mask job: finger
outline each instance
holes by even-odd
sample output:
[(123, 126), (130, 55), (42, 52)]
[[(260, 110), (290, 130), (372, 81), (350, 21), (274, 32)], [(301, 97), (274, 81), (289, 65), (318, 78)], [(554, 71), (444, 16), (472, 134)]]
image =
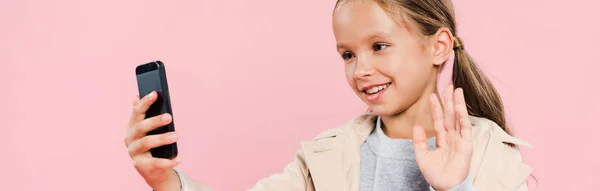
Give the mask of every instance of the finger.
[(415, 149), (415, 153), (417, 158), (421, 157), (427, 154), (429, 151), (426, 139), (426, 135), (423, 127), (416, 125), (413, 129), (413, 144)]
[[(132, 113), (131, 113), (129, 122), (128, 127), (128, 128), (132, 128), (135, 123), (134, 120), (135, 115), (135, 111), (136, 110), (132, 109)], [(136, 95), (134, 99), (132, 100), (132, 104), (134, 108), (135, 108), (135, 107), (138, 103), (140, 100), (139, 95)], [(127, 140), (126, 141), (127, 143)]]
[(134, 131), (132, 136), (134, 139), (139, 138), (144, 136), (149, 132), (159, 127), (161, 127), (167, 125), (171, 123), (172, 119), (171, 115), (168, 113), (163, 113), (165, 114), (155, 116), (141, 121), (136, 124), (133, 130)]
[(142, 138), (132, 142), (128, 147), (128, 150), (131, 157), (135, 156), (138, 154), (146, 152), (152, 148), (155, 148), (164, 145), (170, 144), (176, 142), (178, 138), (177, 134), (175, 132), (172, 132), (168, 133), (153, 135), (146, 136)]
[(453, 148), (457, 148), (455, 147), (459, 145), (456, 144), (459, 143), (459, 140), (462, 139), (460, 128), (460, 126), (459, 119), (461, 118), (455, 117), (456, 118), (455, 125), (456, 130), (448, 136), (448, 139), (450, 139), (450, 141), (448, 141), (453, 143), (450, 146), (451, 150)]
[(143, 98), (134, 106), (132, 114), (132, 122), (135, 123), (140, 121), (144, 119), (145, 115), (146, 112), (151, 105), (156, 101), (157, 97), (157, 93), (153, 90), (152, 92), (148, 94)]
[(436, 145), (439, 147), (445, 147), (447, 146), (446, 137), (446, 130), (444, 127), (444, 122), (443, 111), (441, 106), (436, 95), (432, 94), (430, 97), (430, 102), (432, 115), (434, 122), (434, 128), (437, 134), (436, 137)]
[(449, 133), (454, 133), (455, 129), (455, 116), (454, 112), (453, 95), (454, 89), (453, 85), (449, 85), (449, 87), (445, 90), (444, 95), (444, 114), (445, 112), (444, 119), (444, 123), (445, 127)]
[(464, 96), (464, 92), (462, 88), (459, 88), (455, 93), (455, 97), (454, 97), (456, 105), (456, 111), (458, 119), (458, 123), (460, 126), (460, 130), (462, 138), (466, 140), (471, 141), (472, 139), (472, 126), (469, 119), (469, 116)]
[(182, 162), (181, 161), (178, 157), (171, 159), (157, 158), (138, 155), (138, 156), (133, 159), (133, 164), (136, 169), (144, 171), (149, 171), (167, 169), (173, 168)]
[(173, 168), (181, 163), (181, 162), (180, 158), (177, 157), (173, 159), (156, 158), (152, 158), (153, 168), (156, 169), (169, 169)]
[(137, 104), (139, 101), (140, 100), (139, 95), (136, 95), (134, 99), (132, 100), (132, 104), (133, 106), (137, 105)]

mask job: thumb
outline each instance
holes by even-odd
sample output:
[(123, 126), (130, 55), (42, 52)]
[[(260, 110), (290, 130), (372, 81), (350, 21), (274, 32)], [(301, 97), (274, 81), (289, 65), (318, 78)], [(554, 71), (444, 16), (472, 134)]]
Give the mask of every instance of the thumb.
[(426, 139), (426, 135), (423, 127), (418, 125), (416, 125), (413, 129), (413, 142), (415, 150), (416, 157), (418, 158), (424, 156), (429, 151)]

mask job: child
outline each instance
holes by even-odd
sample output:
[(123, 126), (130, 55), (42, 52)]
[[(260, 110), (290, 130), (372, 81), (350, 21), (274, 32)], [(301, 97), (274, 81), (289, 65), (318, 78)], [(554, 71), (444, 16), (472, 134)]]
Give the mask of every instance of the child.
[[(338, 0), (333, 15), (333, 28), (339, 54), (344, 61), (347, 81), (356, 94), (368, 105), (370, 112), (359, 116), (342, 126), (323, 133), (311, 141), (302, 143), (302, 148), (297, 152), (295, 160), (286, 166), (284, 171), (261, 180), (250, 191), (307, 190), (349, 190), (353, 191), (384, 190), (443, 190), (488, 191), (492, 190), (527, 191), (526, 179), (531, 170), (521, 159), (517, 146), (530, 146), (525, 142), (511, 136), (506, 124), (502, 102), (493, 85), (477, 67), (466, 51), (456, 32), (454, 11), (450, 0)], [(136, 168), (150, 186), (156, 190), (180, 190), (189, 191), (210, 190), (181, 172), (172, 169), (179, 163), (176, 159), (172, 160), (152, 158), (147, 149), (177, 141), (173, 133), (161, 135), (144, 136), (149, 130), (170, 123), (169, 114), (144, 120), (143, 114), (156, 98), (156, 94), (152, 93), (136, 103), (125, 141)]]

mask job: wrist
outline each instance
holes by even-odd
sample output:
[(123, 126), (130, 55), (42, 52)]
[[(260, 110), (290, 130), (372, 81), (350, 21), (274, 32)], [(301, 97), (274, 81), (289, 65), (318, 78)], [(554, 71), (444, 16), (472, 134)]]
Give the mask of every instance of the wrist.
[(442, 189), (435, 188), (432, 184), (431, 188), (432, 190), (437, 191), (457, 191), (474, 190), (474, 189), (470, 174), (465, 177), (461, 183), (448, 188), (440, 188)]
[(172, 169), (167, 172), (167, 179), (163, 182), (155, 187), (154, 190), (155, 191), (181, 191), (182, 189), (181, 181), (179, 176), (175, 170), (173, 169)]

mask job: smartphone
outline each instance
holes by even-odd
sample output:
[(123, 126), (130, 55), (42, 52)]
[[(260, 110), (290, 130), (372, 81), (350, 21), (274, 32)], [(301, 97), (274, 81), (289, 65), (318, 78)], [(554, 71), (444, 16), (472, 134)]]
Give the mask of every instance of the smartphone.
[[(158, 96), (156, 101), (150, 106), (146, 113), (145, 118), (149, 118), (166, 113), (169, 113), (172, 117), (172, 122), (165, 126), (159, 127), (147, 133), (149, 135), (161, 134), (175, 131), (174, 126), (174, 120), (167, 81), (165, 67), (161, 61), (156, 61), (144, 64), (143, 64), (136, 67), (136, 75), (139, 93), (141, 98), (155, 90)], [(172, 144), (160, 146), (155, 148), (151, 148), (150, 151), (153, 157), (171, 159), (177, 156), (178, 152), (176, 143), (172, 143)]]

